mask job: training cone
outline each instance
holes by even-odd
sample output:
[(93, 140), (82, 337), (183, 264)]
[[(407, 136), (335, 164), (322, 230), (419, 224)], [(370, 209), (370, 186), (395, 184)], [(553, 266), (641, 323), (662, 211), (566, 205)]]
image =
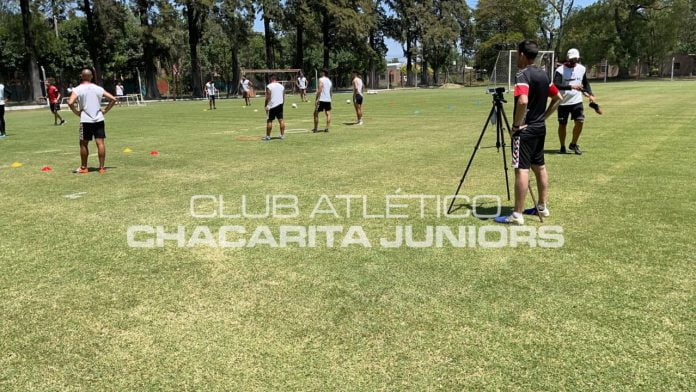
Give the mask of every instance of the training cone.
[(127, 153), (131, 153), (134, 151), (131, 148), (127, 147), (123, 150), (123, 153), (129, 154)]
[(149, 153), (149, 154), (153, 156), (155, 156), (159, 155), (158, 151), (154, 150)]
[(24, 165), (20, 162), (14, 162), (10, 165), (12, 169), (13, 168), (18, 168)]
[(41, 168), (41, 171), (44, 172), (48, 172), (52, 171), (52, 168), (49, 166), (45, 166)]

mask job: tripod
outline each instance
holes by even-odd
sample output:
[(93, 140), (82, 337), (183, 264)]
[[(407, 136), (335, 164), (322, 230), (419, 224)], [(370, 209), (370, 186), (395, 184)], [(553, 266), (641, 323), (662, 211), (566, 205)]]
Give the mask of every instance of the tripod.
[(492, 119), (496, 127), (496, 148), (498, 152), (502, 146), (503, 150), (502, 154), (507, 196), (510, 201), (510, 192), (506, 154), (506, 148), (503, 124), (503, 120), (505, 123), (505, 127), (510, 134), (510, 126), (504, 110), (503, 103), (508, 103), (504, 98), (505, 88), (500, 87), (495, 89), (489, 89), (487, 92), (493, 95), (493, 101), (491, 110), (472, 153), (462, 177), (452, 199), (448, 209), (448, 214), (451, 213), (457, 196), (461, 189), (475, 157), (487, 129)]

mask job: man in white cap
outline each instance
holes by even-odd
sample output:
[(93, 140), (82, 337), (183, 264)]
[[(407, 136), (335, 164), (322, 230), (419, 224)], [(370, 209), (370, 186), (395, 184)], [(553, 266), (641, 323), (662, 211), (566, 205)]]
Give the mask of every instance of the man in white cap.
[(558, 118), (559, 124), (558, 133), (561, 146), (560, 153), (565, 155), (566, 151), (565, 143), (566, 135), (566, 128), (568, 123), (569, 117), (574, 121), (573, 137), (568, 149), (580, 156), (582, 153), (578, 144), (578, 140), (582, 131), (585, 117), (583, 103), (583, 95), (588, 96), (592, 106), (600, 115), (601, 112), (595, 102), (595, 98), (593, 94), (589, 83), (586, 76), (586, 69), (583, 65), (579, 63), (580, 58), (580, 54), (578, 50), (573, 48), (567, 52), (567, 59), (565, 63), (557, 68), (555, 74), (554, 83), (564, 97), (558, 110)]

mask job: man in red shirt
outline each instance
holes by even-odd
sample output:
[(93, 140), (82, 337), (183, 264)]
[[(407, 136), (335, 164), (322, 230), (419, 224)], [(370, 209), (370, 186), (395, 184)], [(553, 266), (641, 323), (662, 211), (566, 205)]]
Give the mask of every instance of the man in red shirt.
[(54, 125), (62, 125), (66, 122), (61, 116), (59, 112), (60, 110), (60, 100), (62, 96), (59, 91), (57, 87), (52, 84), (50, 80), (46, 80), (45, 83), (48, 101), (50, 110), (54, 115)]

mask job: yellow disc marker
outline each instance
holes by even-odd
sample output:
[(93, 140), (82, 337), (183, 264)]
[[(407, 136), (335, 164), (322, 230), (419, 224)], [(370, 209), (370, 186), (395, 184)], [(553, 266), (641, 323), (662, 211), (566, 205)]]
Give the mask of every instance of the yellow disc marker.
[(11, 168), (18, 168), (24, 165), (20, 162), (14, 162), (11, 164)]
[(124, 151), (122, 152), (127, 154), (133, 152), (133, 150), (131, 148), (127, 147), (123, 150)]

